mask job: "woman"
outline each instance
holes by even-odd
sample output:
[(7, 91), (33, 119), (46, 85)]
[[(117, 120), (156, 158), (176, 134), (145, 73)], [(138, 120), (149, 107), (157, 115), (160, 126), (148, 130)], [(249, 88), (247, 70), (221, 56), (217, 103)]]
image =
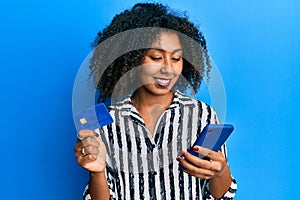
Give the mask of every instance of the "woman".
[[(95, 48), (93, 56), (90, 62), (91, 73), (100, 92), (98, 102), (114, 101), (114, 93), (118, 94), (118, 99), (129, 94), (129, 96), (109, 107), (110, 113), (114, 119), (114, 123), (96, 130), (85, 130), (79, 131), (78, 135), (81, 139), (74, 148), (78, 163), (90, 172), (90, 179), (84, 195), (84, 199), (232, 199), (236, 191), (236, 182), (232, 177), (227, 162), (224, 145), (222, 151), (216, 152), (197, 146), (193, 149), (209, 159), (202, 159), (192, 155), (186, 151), (196, 139), (198, 133), (208, 124), (218, 123), (217, 115), (210, 106), (182, 94), (179, 90), (185, 90), (189, 85), (196, 93), (204, 76), (209, 76), (210, 65), (204, 37), (194, 25), (185, 17), (180, 17), (168, 11), (166, 7), (160, 4), (137, 4), (131, 9), (125, 11), (114, 18), (111, 24), (99, 33), (94, 43), (95, 47), (108, 40), (100, 49)], [(105, 61), (108, 57), (113, 58), (119, 49), (130, 49), (118, 57), (103, 71)], [(146, 28), (136, 34), (128, 34), (123, 32), (135, 29)], [(114, 39), (115, 34), (124, 33), (120, 35)], [(181, 171), (180, 166), (186, 169)]]

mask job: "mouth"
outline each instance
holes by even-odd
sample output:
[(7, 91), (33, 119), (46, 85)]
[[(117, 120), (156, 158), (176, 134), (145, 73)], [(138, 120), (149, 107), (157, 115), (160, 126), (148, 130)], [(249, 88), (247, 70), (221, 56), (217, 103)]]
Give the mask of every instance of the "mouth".
[(156, 84), (161, 87), (168, 87), (170, 85), (171, 81), (171, 79), (161, 78), (154, 78)]

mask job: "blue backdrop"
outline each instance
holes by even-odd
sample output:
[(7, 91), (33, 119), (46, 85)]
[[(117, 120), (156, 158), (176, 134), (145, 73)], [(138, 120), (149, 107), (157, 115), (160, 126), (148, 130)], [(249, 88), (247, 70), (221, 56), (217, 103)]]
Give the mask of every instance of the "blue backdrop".
[[(27, 1), (7, 0), (0, 3), (0, 55), (1, 115), (1, 199), (80, 199), (85, 184), (88, 179), (87, 172), (77, 166), (73, 151), (73, 147), (76, 141), (76, 133), (72, 117), (72, 89), (74, 80), (81, 63), (90, 50), (90, 45), (99, 30), (109, 23), (113, 16), (123, 10), (132, 6), (137, 1), (111, 0), (61, 1), (57, 0), (45, 1), (31, 0)], [(227, 97), (227, 112), (226, 121), (235, 124), (235, 131), (228, 141), (229, 159), (232, 172), (238, 181), (238, 192), (236, 198), (240, 200), (255, 199), (289, 199), (298, 196), (296, 186), (299, 178), (297, 165), (299, 137), (298, 122), (300, 86), (300, 55), (300, 25), (300, 2), (295, 0), (249, 0), (207, 1), (191, 0), (187, 1), (173, 0), (165, 3), (178, 10), (187, 10), (190, 18), (200, 26), (206, 37), (210, 53), (221, 73), (225, 84)]]

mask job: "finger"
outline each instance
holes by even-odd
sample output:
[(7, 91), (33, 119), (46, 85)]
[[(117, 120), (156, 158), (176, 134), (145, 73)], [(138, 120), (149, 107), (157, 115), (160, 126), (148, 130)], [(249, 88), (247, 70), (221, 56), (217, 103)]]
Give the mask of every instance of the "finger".
[(81, 141), (75, 145), (73, 149), (75, 153), (78, 151), (82, 150), (81, 149), (84, 145)]
[(100, 142), (98, 141), (91, 140), (88, 145), (83, 142), (81, 142), (75, 145), (74, 150), (76, 154), (76, 157), (83, 155), (84, 156), (88, 154), (92, 154), (97, 156), (100, 152), (99, 148), (100, 146)]
[(82, 155), (77, 158), (77, 160), (78, 164), (82, 166), (83, 167), (87, 165), (89, 163), (93, 162), (98, 158), (94, 155), (90, 154), (83, 156)]
[(213, 155), (213, 159), (211, 159), (212, 164), (213, 166), (213, 170), (217, 172), (219, 172), (223, 170), (223, 169), (227, 164), (227, 162), (222, 152), (218, 151), (220, 152), (216, 152), (215, 155), (214, 157)]
[(182, 151), (182, 155), (184, 158), (184, 160), (199, 168), (201, 168), (205, 169), (210, 170), (211, 166), (211, 163), (207, 160), (203, 159), (193, 155), (192, 154), (188, 152)]
[(205, 154), (206, 152), (206, 158), (210, 161), (212, 170), (217, 172), (222, 170), (225, 164), (226, 164), (226, 160), (222, 152), (220, 151), (216, 152), (212, 150), (199, 146), (194, 146), (193, 149), (196, 152), (200, 154)]
[(99, 148), (98, 148), (94, 146), (84, 146), (86, 147), (82, 147), (84, 148), (84, 152), (81, 153), (84, 153), (85, 155), (89, 154), (92, 154), (97, 156), (99, 153)]
[(205, 157), (207, 157), (212, 156), (210, 155), (214, 152), (212, 150), (201, 146), (196, 145), (194, 146), (193, 147), (193, 151)]
[(89, 154), (90, 154), (84, 145), (83, 144), (81, 145), (76, 148), (75, 155), (77, 159), (81, 159), (80, 158), (85, 156)]
[(100, 138), (98, 137), (93, 136), (90, 136), (86, 137), (80, 142), (84, 144), (84, 146), (94, 146), (98, 148), (100, 145)]
[[(216, 152), (212, 150), (199, 146), (194, 146), (193, 149), (196, 152), (200, 154), (204, 154), (206, 153), (206, 155), (205, 157), (209, 159), (205, 159), (209, 161), (210, 161), (210, 165), (213, 165), (213, 170), (216, 171), (220, 171), (223, 167), (223, 166), (226, 162), (226, 160), (222, 152), (220, 151)], [(206, 161), (206, 169), (208, 165), (209, 166)], [(209, 152), (207, 153), (205, 152)]]
[(191, 163), (190, 163), (185, 159), (181, 157), (178, 157), (177, 159), (180, 164), (181, 165), (185, 168), (184, 172), (188, 173), (189, 175), (194, 176), (198, 178), (207, 179), (209, 179), (214, 176), (215, 172), (204, 168), (200, 168), (196, 166)]
[(213, 172), (209, 172), (205, 174), (203, 173), (199, 173), (189, 172), (187, 171), (185, 172), (191, 176), (193, 176), (197, 178), (209, 180), (209, 179), (213, 178), (213, 177), (215, 173)]
[(87, 137), (91, 137), (94, 136), (98, 137), (99, 136), (95, 131), (91, 130), (80, 130), (77, 135), (77, 138), (81, 140), (82, 140)]

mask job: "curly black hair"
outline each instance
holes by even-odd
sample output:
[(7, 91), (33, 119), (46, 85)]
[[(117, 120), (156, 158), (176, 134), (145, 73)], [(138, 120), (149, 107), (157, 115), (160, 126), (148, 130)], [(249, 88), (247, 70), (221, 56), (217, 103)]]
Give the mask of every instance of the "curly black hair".
[[(91, 71), (90, 78), (92, 77), (96, 88), (99, 92), (97, 103), (104, 102), (111, 98), (116, 85), (125, 73), (142, 64), (145, 54), (149, 49), (152, 42), (159, 34), (162, 30), (174, 32), (178, 34), (183, 50), (183, 65), (182, 76), (188, 81), (191, 88), (195, 93), (200, 86), (201, 82), (206, 75), (208, 80), (211, 67), (209, 57), (206, 46), (206, 41), (203, 35), (196, 26), (190, 21), (186, 15), (182, 16), (172, 11), (166, 6), (156, 3), (139, 3), (115, 16), (110, 24), (99, 33), (93, 43), (93, 54), (90, 60), (89, 67)], [(131, 88), (134, 75), (129, 73), (129, 78), (122, 80), (121, 87), (118, 87), (118, 93), (124, 94), (133, 92), (136, 88)], [(178, 80), (176, 85), (176, 89), (186, 89), (187, 85), (182, 81)]]

